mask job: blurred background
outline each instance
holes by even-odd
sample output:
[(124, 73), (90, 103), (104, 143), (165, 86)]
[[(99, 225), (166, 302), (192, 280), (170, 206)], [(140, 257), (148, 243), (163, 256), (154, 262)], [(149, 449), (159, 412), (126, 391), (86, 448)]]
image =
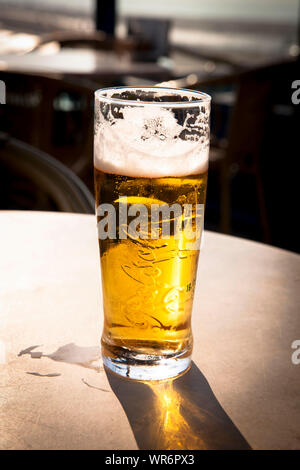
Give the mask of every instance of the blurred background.
[(210, 165), (205, 228), (274, 245), (288, 250), (299, 251), (298, 213), (298, 180), (300, 91), (297, 99), (297, 90), (300, 86), (300, 6), (298, 0), (118, 0), (0, 0), (0, 78), (6, 85), (6, 104), (0, 104), (0, 210), (45, 210), (93, 213), (93, 93), (97, 88), (119, 85), (150, 85), (161, 84), (205, 91), (212, 95), (211, 140)]

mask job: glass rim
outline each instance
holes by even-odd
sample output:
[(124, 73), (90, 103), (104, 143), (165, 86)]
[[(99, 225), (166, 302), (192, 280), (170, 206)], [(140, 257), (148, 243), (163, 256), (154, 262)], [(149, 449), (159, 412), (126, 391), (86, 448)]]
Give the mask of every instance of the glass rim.
[[(182, 88), (151, 86), (119, 86), (115, 87), (108, 87), (99, 89), (94, 92), (95, 99), (111, 104), (115, 104), (127, 106), (153, 106), (179, 108), (196, 107), (194, 106), (201, 105), (210, 104), (211, 100), (211, 96), (206, 93), (200, 91)], [(161, 102), (151, 101), (132, 100), (119, 98), (113, 98), (109, 96), (103, 96), (107, 91), (123, 91), (130, 90), (128, 91), (139, 90), (154, 91), (165, 90), (174, 94), (182, 94), (186, 96), (188, 95), (197, 99), (190, 101), (165, 101)]]

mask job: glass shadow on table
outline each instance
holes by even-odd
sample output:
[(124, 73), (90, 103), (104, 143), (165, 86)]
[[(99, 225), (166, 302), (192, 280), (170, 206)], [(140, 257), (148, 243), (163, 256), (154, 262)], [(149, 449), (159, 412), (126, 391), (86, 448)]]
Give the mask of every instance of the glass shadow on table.
[[(120, 377), (105, 368), (105, 372), (112, 390), (116, 395), (126, 414), (136, 440), (139, 449), (152, 450), (195, 450), (199, 449), (216, 450), (230, 449), (241, 450), (250, 450), (251, 448), (245, 439), (221, 406), (204, 376), (193, 362), (191, 368), (183, 375), (175, 379), (156, 382), (139, 382)], [(40, 345), (33, 345), (19, 352), (18, 356), (30, 355), (32, 359), (40, 359), (46, 357), (56, 362), (63, 362), (88, 368), (99, 372), (103, 371), (100, 351), (100, 347), (84, 347), (78, 346), (73, 342), (60, 347), (54, 352), (50, 354), (45, 354), (37, 349)], [(55, 377), (61, 375), (57, 373), (45, 374), (28, 371), (26, 373), (43, 377)], [(88, 387), (97, 388), (87, 383), (83, 381)], [(102, 393), (110, 390), (105, 390), (98, 388)]]
[(105, 368), (106, 374), (111, 387), (121, 404), (126, 414), (135, 437), (139, 449), (154, 450), (196, 450), (200, 449), (215, 450), (233, 449), (238, 450), (251, 450), (250, 446), (221, 406), (204, 376), (193, 362), (190, 370), (178, 378), (165, 381), (153, 382), (136, 382), (118, 376)]

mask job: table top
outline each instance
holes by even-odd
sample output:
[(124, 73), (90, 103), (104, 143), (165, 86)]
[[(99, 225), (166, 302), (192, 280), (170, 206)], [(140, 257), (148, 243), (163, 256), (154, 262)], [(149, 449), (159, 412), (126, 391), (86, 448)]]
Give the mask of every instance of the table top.
[(159, 79), (163, 76), (169, 76), (170, 70), (156, 63), (142, 62), (134, 62), (125, 54), (121, 56), (108, 51), (98, 51), (91, 49), (80, 49), (64, 48), (55, 53), (47, 55), (43, 55), (37, 52), (33, 52), (22, 55), (12, 54), (0, 55), (0, 70), (12, 72), (52, 74), (75, 75), (104, 78), (108, 77), (117, 78), (121, 76), (133, 75), (137, 77), (151, 76)]
[(299, 297), (300, 257), (293, 253), (237, 238), (206, 232), (200, 257), (193, 315), (194, 351), (192, 369), (177, 379), (152, 384), (120, 378), (104, 370), (99, 355), (102, 315), (96, 223), (94, 216), (59, 213), (19, 212), (0, 211), (0, 449), (234, 449), (250, 447), (254, 449), (300, 449), (300, 368), (292, 343), (300, 338)]

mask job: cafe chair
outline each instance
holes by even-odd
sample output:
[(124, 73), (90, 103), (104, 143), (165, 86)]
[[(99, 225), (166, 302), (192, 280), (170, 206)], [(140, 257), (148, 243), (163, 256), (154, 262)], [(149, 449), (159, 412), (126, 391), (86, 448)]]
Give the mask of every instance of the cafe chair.
[(3, 134), (0, 138), (0, 209), (47, 210), (90, 214), (94, 214), (94, 199), (90, 191), (75, 173), (56, 159), (44, 152), (39, 150), (28, 144)]
[(109, 83), (82, 82), (73, 78), (63, 79), (59, 77), (49, 77), (38, 74), (15, 73), (6, 71), (3, 75), (7, 90), (7, 105), (0, 108), (0, 126), (2, 131), (15, 138), (47, 153), (69, 168), (93, 191), (93, 111), (94, 91), (98, 88), (108, 86)]

